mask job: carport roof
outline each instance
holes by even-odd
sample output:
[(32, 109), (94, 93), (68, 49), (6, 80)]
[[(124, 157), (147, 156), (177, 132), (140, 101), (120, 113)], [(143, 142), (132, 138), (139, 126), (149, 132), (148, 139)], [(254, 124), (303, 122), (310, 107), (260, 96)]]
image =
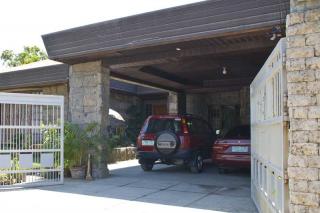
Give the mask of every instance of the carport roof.
[(145, 47), (156, 46), (175, 43), (185, 41), (189, 41), (217, 37), (227, 35), (254, 31), (258, 29), (270, 29), (274, 26), (283, 24), (285, 21), (285, 16), (289, 9), (289, 0), (212, 0), (146, 13), (132, 16), (94, 24), (48, 34), (42, 36), (49, 56), (52, 59), (70, 64), (109, 57), (121, 56), (125, 50), (130, 50)]
[(37, 62), (24, 65), (7, 69), (0, 71), (0, 90), (10, 89), (30, 87), (38, 86), (51, 85), (62, 83), (67, 83), (68, 79), (69, 65), (50, 60), (45, 60), (43, 61)]
[[(64, 83), (68, 83), (69, 69), (69, 65), (58, 62), (51, 60), (45, 60), (20, 66), (0, 70), (0, 90), (17, 89), (22, 88), (35, 87), (39, 87)], [(128, 93), (141, 96), (147, 95), (158, 94), (167, 94), (162, 91), (122, 82), (111, 78), (110, 83), (110, 89), (115, 91)]]

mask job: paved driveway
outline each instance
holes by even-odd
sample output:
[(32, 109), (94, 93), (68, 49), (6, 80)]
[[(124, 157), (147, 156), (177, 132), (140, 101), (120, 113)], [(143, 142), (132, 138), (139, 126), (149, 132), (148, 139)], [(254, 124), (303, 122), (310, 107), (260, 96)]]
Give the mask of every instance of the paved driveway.
[(138, 165), (136, 160), (134, 160), (111, 165), (110, 164), (111, 176), (106, 179), (93, 181), (89, 182), (77, 180), (66, 180), (64, 185), (0, 192), (0, 206), (1, 212), (68, 212), (129, 212), (182, 212), (257, 212), (250, 198), (250, 177), (248, 173), (235, 173), (224, 175), (219, 175), (216, 168), (209, 164), (206, 168), (205, 172), (201, 174), (192, 174), (183, 168), (173, 166), (157, 165), (152, 172), (143, 172)]

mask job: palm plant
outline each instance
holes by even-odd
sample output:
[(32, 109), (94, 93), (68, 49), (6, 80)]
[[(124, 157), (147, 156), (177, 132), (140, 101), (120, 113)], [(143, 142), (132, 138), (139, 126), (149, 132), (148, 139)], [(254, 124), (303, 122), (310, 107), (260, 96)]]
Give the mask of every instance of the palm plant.
[(85, 140), (86, 136), (85, 132), (81, 129), (79, 125), (66, 122), (65, 124), (64, 135), (64, 151), (65, 167), (68, 168), (77, 167), (81, 167), (85, 165), (86, 161), (86, 154), (88, 146), (88, 145)]

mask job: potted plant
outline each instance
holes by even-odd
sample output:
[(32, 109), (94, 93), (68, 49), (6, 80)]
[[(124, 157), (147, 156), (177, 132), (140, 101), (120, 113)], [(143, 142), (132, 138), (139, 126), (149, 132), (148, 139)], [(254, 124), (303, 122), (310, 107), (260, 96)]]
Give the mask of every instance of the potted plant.
[(64, 132), (65, 136), (64, 143), (64, 158), (65, 168), (69, 170), (70, 170), (71, 176), (73, 178), (75, 178), (80, 179), (85, 177), (85, 169), (87, 154), (88, 144), (86, 141), (86, 133), (81, 129), (79, 125), (75, 124), (67, 123), (66, 121), (65, 126), (65, 128)]

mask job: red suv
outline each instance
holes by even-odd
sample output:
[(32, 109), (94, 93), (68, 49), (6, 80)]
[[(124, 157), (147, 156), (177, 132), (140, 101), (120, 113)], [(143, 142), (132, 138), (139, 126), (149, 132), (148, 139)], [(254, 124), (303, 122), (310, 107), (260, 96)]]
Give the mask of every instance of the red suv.
[(212, 149), (212, 144), (215, 136), (209, 124), (203, 119), (190, 115), (154, 115), (147, 118), (141, 130), (137, 140), (137, 157), (141, 166), (144, 171), (151, 171), (156, 161), (157, 162), (166, 164), (183, 165), (187, 165), (193, 173), (197, 173), (201, 172), (203, 168), (203, 160), (211, 157)]

